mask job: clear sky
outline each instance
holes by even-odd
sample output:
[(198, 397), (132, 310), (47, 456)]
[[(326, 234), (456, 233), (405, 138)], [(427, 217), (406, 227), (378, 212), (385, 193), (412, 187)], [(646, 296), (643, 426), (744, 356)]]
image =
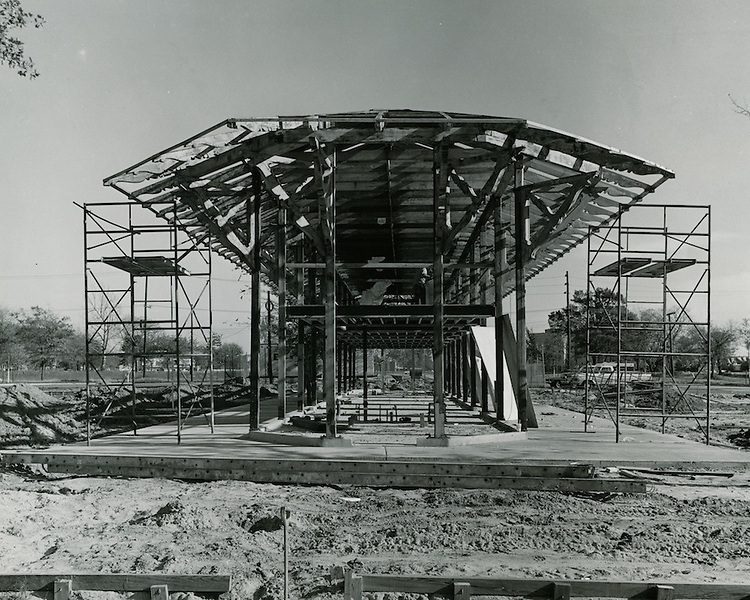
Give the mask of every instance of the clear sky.
[[(32, 82), (0, 68), (0, 306), (13, 309), (42, 305), (83, 323), (82, 215), (75, 203), (123, 199), (119, 193), (103, 187), (101, 179), (226, 118), (390, 108), (432, 109), (524, 118), (568, 131), (656, 162), (676, 172), (676, 179), (665, 183), (653, 197), (653, 202), (712, 204), (713, 320), (720, 324), (750, 316), (750, 258), (746, 249), (748, 220), (746, 181), (750, 156), (750, 120), (735, 113), (727, 95), (750, 102), (750, 1), (571, 0), (523, 1), (372, 0), (25, 0), (24, 7), (45, 17), (46, 26), (20, 34), (41, 75)], [(564, 305), (564, 271), (569, 270), (573, 289), (585, 289), (585, 253), (575, 252), (539, 276), (530, 287), (529, 326), (534, 332), (545, 329), (547, 313)], [(233, 311), (239, 306), (233, 272), (217, 270), (217, 326), (230, 341), (243, 341)]]

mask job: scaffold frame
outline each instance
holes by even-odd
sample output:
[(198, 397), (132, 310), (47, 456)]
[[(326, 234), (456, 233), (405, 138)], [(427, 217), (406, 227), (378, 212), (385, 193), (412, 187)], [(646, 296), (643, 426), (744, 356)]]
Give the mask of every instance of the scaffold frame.
[[(156, 385), (172, 387), (171, 405), (176, 421), (176, 439), (180, 444), (184, 420), (197, 412), (204, 412), (209, 431), (214, 432), (213, 351), (211, 279), (212, 264), (210, 233), (194, 234), (180, 212), (175, 198), (142, 203), (128, 201), (88, 203), (83, 205), (86, 356), (86, 396), (87, 444), (91, 441), (94, 426), (118, 414), (121, 419), (128, 402), (130, 425), (135, 436), (139, 426), (138, 396), (147, 388)], [(94, 411), (94, 398), (103, 400)]]
[[(586, 323), (585, 409), (584, 430), (588, 431), (594, 412), (604, 413), (615, 425), (615, 441), (620, 442), (622, 418), (660, 419), (663, 434), (670, 419), (694, 419), (705, 443), (710, 443), (711, 346), (710, 289), (711, 211), (708, 205), (641, 204), (624, 213), (607, 226), (590, 228), (588, 240)], [(687, 335), (693, 342), (674, 343)], [(682, 373), (686, 364), (690, 370)]]

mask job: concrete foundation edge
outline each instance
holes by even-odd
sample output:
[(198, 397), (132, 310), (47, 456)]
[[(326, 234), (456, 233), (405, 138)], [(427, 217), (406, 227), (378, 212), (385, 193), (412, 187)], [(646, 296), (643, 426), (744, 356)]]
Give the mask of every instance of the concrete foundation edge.
[(451, 447), (466, 446), (482, 444), (494, 444), (527, 440), (527, 432), (495, 433), (472, 436), (447, 436), (438, 438), (430, 437), (417, 440), (417, 446), (426, 447)]

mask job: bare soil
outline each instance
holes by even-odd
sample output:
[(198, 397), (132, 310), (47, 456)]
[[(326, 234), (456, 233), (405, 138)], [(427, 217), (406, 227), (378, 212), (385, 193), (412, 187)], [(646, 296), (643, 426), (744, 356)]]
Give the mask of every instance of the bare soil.
[(189, 483), (163, 479), (63, 478), (49, 480), (26, 473), (4, 471), (0, 476), (0, 561), (5, 572), (141, 572), (232, 574), (232, 598), (279, 598), (282, 579), (282, 535), (279, 510), (289, 508), (292, 597), (325, 598), (341, 594), (326, 576), (331, 566), (350, 564), (365, 572), (462, 576), (616, 579), (750, 583), (750, 495), (747, 488), (734, 489), (707, 487), (658, 487), (646, 495), (617, 495), (604, 502), (574, 495), (509, 491), (427, 490), (278, 486), (238, 482)]
[[(4, 572), (142, 572), (232, 574), (231, 598), (259, 600), (282, 597), (282, 534), (279, 512), (285, 506), (291, 513), (289, 524), (291, 598), (341, 598), (341, 588), (327, 577), (330, 567), (350, 564), (362, 572), (493, 577), (526, 577), (750, 583), (750, 488), (746, 476), (725, 480), (723, 485), (654, 485), (646, 495), (611, 495), (598, 499), (584, 495), (503, 490), (412, 490), (335, 487), (282, 486), (232, 481), (196, 483), (165, 479), (132, 479), (48, 476), (23, 469), (0, 470), (0, 561)], [(556, 398), (575, 403), (573, 395), (554, 392)], [(61, 423), (49, 428), (66, 434)], [(401, 599), (403, 595), (391, 594), (389, 600)], [(28, 400), (35, 412), (40, 407)]]
[[(743, 391), (735, 391), (719, 386), (712, 389), (710, 407), (711, 419), (710, 440), (713, 445), (744, 449), (750, 449), (750, 387)], [(695, 441), (705, 441), (705, 395), (691, 395), (688, 399), (691, 406), (687, 409), (683, 402), (680, 412), (685, 413), (692, 409), (698, 418), (669, 418), (664, 425), (664, 432)], [(532, 391), (535, 401), (582, 413), (584, 409), (584, 391), (579, 389), (537, 389)], [(644, 417), (622, 417), (621, 422), (629, 425), (661, 431), (661, 418)], [(605, 418), (609, 418), (605, 409), (597, 408), (593, 414)], [(622, 412), (634, 412), (633, 408), (627, 405)], [(743, 388), (730, 388), (734, 390)]]

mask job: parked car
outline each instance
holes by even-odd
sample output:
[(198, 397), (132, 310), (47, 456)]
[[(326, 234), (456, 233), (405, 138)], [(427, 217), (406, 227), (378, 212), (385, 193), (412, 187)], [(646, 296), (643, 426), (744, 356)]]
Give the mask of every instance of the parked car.
[[(617, 363), (611, 362), (605, 362), (589, 366), (588, 371), (585, 366), (573, 372), (566, 372), (548, 376), (547, 381), (551, 387), (556, 388), (569, 387), (574, 388), (615, 386), (617, 382)], [(620, 363), (620, 384), (632, 384), (638, 382), (650, 381), (652, 377), (651, 373), (638, 371), (634, 363)]]
[(553, 388), (562, 388), (579, 387), (580, 384), (577, 370), (570, 372), (563, 372), (556, 374), (548, 375), (546, 378), (547, 383)]
[(618, 380), (618, 367), (617, 363), (611, 362), (604, 362), (589, 366), (588, 374), (584, 367), (578, 374), (578, 385), (581, 387), (600, 387), (622, 385), (645, 382), (652, 379), (651, 373), (637, 370), (635, 363), (620, 363), (619, 370), (619, 383)]

